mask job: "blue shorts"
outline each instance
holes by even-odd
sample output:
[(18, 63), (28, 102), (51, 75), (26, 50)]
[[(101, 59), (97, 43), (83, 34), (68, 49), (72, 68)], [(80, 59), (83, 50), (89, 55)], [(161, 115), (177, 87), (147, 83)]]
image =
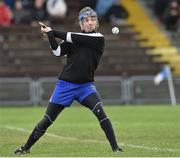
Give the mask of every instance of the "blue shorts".
[(68, 107), (71, 105), (74, 100), (76, 100), (81, 103), (87, 96), (93, 93), (97, 93), (96, 87), (95, 86), (93, 82), (89, 82), (82, 84), (78, 84), (69, 82), (62, 80), (58, 80), (56, 84), (56, 86), (49, 101), (51, 103)]

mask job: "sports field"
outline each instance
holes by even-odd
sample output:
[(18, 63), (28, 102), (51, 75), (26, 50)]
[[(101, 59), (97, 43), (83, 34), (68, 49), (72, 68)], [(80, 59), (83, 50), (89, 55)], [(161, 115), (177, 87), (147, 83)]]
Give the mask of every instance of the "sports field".
[[(81, 157), (147, 157), (180, 157), (180, 107), (179, 105), (175, 107), (159, 105), (147, 106), (105, 106), (105, 110), (112, 122), (119, 144), (123, 149), (124, 153), (112, 153), (108, 143), (96, 119), (90, 111), (84, 107), (73, 105), (72, 107), (65, 110), (48, 130), (46, 135), (36, 144), (32, 147), (31, 153), (26, 156), (31, 157), (55, 157), (53, 156), (60, 157), (74, 157), (72, 156)], [(30, 132), (39, 119), (40, 120), (44, 113), (45, 108), (41, 107), (32, 107), (28, 108), (0, 108), (0, 157), (12, 157), (16, 155), (12, 154), (14, 150), (25, 142)]]

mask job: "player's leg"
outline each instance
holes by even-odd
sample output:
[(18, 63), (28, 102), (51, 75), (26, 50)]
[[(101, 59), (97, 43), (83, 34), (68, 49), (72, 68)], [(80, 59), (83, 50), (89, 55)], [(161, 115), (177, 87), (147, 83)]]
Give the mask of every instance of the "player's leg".
[(34, 144), (39, 140), (39, 138), (43, 136), (49, 126), (54, 122), (58, 115), (62, 112), (65, 107), (63, 106), (50, 103), (49, 104), (48, 106), (45, 114), (41, 121), (39, 121), (33, 130), (24, 146), (23, 146), (15, 151), (15, 154), (24, 154), (29, 153), (30, 149), (33, 145)]
[(108, 140), (110, 144), (112, 149), (114, 152), (118, 152), (122, 151), (122, 149), (118, 147), (118, 146), (114, 132), (111, 122), (104, 111), (102, 104), (102, 102), (99, 97), (96, 93), (93, 93), (89, 95), (80, 103), (91, 110), (95, 115), (99, 121), (101, 127), (105, 133)]
[(56, 84), (55, 88), (49, 101), (49, 105), (48, 106), (45, 114), (43, 118), (36, 126), (29, 137), (29, 138), (24, 146), (19, 149), (18, 149), (14, 152), (20, 154), (27, 153), (34, 143), (36, 143), (41, 136), (43, 136), (46, 131), (46, 130), (53, 122), (62, 111), (64, 108), (70, 106), (74, 98), (74, 94), (72, 93), (73, 91), (71, 86), (67, 85), (68, 83), (64, 82), (66, 81), (58, 80)]

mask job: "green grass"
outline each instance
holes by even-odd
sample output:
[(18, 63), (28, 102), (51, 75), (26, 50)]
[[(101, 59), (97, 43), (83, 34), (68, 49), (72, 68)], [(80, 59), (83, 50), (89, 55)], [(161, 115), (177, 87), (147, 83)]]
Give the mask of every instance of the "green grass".
[[(105, 106), (105, 110), (112, 122), (117, 138), (118, 142), (125, 151), (122, 153), (112, 153), (109, 145), (96, 119), (90, 111), (82, 106), (73, 106), (65, 110), (48, 130), (47, 133), (56, 135), (58, 137), (54, 137), (51, 135), (46, 135), (37, 142), (33, 147), (30, 154), (26, 156), (41, 157), (45, 156), (50, 157), (67, 157), (75, 156), (78, 157), (131, 157), (176, 157), (180, 156), (180, 106), (173, 107), (169, 106)], [(45, 108), (39, 107), (32, 107), (28, 108), (0, 108), (0, 157), (14, 157), (13, 151), (24, 143), (36, 123), (40, 120), (44, 113)], [(20, 128), (24, 128), (21, 132)]]

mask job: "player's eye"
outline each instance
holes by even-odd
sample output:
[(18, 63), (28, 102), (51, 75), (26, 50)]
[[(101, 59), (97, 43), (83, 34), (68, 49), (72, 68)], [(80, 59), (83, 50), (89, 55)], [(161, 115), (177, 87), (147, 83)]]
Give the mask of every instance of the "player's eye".
[(87, 17), (86, 20), (85, 18), (83, 22), (88, 22), (89, 20)]
[(94, 21), (96, 20), (95, 17), (91, 17), (91, 20)]

